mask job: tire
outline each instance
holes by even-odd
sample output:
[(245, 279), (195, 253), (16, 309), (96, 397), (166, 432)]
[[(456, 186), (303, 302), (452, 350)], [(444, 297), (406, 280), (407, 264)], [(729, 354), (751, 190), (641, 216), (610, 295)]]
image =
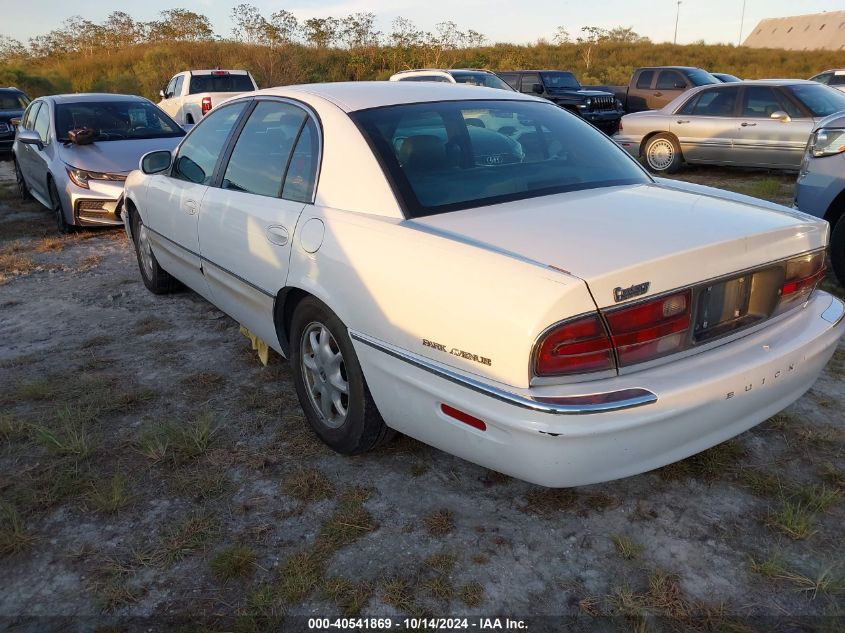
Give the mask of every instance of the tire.
[(167, 294), (176, 290), (180, 283), (160, 266), (152, 250), (148, 235), (138, 212), (133, 209), (130, 217), (132, 236), (142, 280), (146, 288), (154, 294)]
[[(394, 431), (385, 425), (370, 394), (346, 327), (328, 307), (313, 297), (306, 297), (296, 306), (291, 323), (291, 361), (297, 395), (309, 424), (320, 439), (336, 452), (346, 455), (354, 455), (369, 451), (393, 438)], [(324, 409), (323, 402), (329, 403)]]
[(653, 136), (644, 144), (642, 156), (643, 163), (647, 169), (653, 173), (675, 173), (680, 170), (683, 160), (681, 149), (676, 138), (672, 134), (662, 133)]
[(50, 177), (48, 186), (52, 212), (57, 225), (57, 229), (60, 234), (69, 234), (75, 230), (75, 226), (67, 221), (58, 191), (56, 186), (54, 180)]
[(29, 191), (29, 190), (16, 158), (13, 158), (13, 161), (16, 183), (19, 195), (22, 201), (28, 201), (34, 199)]
[(845, 215), (842, 215), (834, 226), (832, 230), (829, 247), (831, 264), (835, 275), (840, 285), (845, 287)]

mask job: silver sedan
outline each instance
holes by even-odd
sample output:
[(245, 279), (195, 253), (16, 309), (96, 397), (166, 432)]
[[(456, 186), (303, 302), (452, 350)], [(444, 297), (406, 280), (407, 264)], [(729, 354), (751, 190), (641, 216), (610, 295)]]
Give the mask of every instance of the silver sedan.
[(122, 225), (118, 206), (123, 194), (124, 182), (128, 173), (137, 168), (141, 156), (150, 151), (173, 149), (185, 134), (184, 130), (153, 103), (142, 97), (106, 94), (73, 94), (38, 98), (30, 104), (19, 123), (13, 149), (16, 180), (22, 197), (33, 197), (53, 212), (60, 232), (66, 232), (76, 225)]
[(815, 82), (800, 80), (760, 80), (698, 87), (688, 91), (659, 110), (634, 113), (624, 116), (614, 140), (654, 173), (674, 173), (685, 163), (698, 163), (798, 170), (811, 132), (818, 121), (831, 114), (845, 110), (845, 94)]

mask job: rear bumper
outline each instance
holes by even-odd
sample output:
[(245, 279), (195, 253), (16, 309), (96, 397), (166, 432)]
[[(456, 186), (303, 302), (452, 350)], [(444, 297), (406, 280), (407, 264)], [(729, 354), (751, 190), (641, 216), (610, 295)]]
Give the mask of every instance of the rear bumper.
[[(549, 486), (574, 486), (610, 480), (644, 472), (690, 456), (737, 435), (770, 417), (800, 397), (814, 382), (833, 353), (845, 328), (845, 305), (824, 292), (817, 292), (806, 307), (769, 327), (706, 352), (668, 364), (619, 377), (586, 383), (520, 390), (483, 383), (530, 400), (636, 391), (654, 393), (656, 400), (610, 410), (556, 412), (532, 409), (443, 377), (401, 357), (409, 355), (396, 349), (394, 355), (355, 337), (355, 345), (372, 394), (387, 424), (410, 436), (481, 465), (538, 484)], [(443, 402), (486, 422), (485, 431), (468, 426), (441, 412)]]

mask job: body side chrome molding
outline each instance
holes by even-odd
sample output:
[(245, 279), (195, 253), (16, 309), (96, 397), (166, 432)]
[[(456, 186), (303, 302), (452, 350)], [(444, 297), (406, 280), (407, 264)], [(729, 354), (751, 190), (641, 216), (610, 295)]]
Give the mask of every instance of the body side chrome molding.
[(628, 389), (612, 392), (543, 398), (532, 398), (490, 385), (477, 379), (436, 364), (420, 356), (405, 351), (361, 333), (350, 330), (350, 335), (353, 339), (400, 360), (454, 383), (487, 396), (518, 407), (549, 414), (575, 415), (600, 413), (623, 410), (655, 403), (659, 400), (653, 392), (643, 389)]

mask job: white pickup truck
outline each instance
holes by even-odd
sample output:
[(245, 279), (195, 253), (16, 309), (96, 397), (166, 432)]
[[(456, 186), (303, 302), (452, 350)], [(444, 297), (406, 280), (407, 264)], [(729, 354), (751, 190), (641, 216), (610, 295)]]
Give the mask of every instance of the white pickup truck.
[(257, 90), (257, 85), (250, 72), (242, 70), (193, 70), (181, 72), (172, 77), (167, 86), (160, 91), (161, 100), (157, 105), (181, 125), (191, 125), (197, 123), (216, 104), (242, 93)]

